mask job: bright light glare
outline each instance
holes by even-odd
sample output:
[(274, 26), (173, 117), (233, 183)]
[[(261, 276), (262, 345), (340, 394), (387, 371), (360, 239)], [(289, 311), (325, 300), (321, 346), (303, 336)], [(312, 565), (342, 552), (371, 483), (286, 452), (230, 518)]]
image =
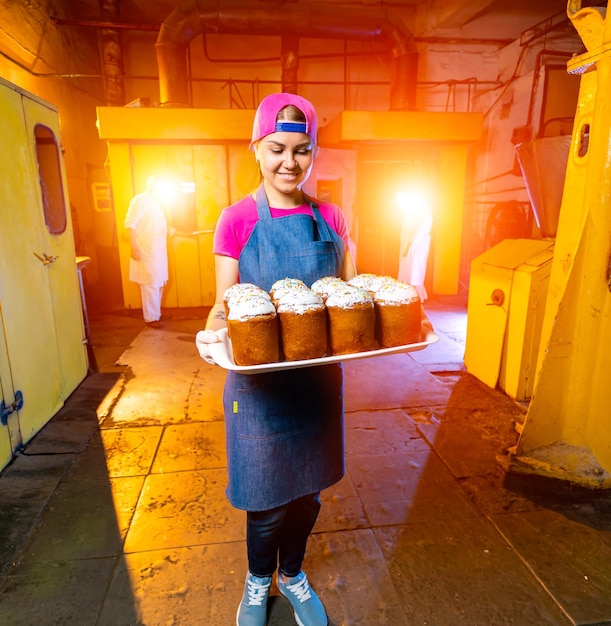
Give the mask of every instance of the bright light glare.
[(421, 190), (406, 190), (396, 192), (396, 200), (398, 205), (402, 212), (407, 213), (413, 212), (416, 213), (426, 213), (431, 211), (429, 195)]
[(157, 197), (163, 202), (170, 202), (176, 199), (178, 192), (179, 192), (177, 184), (171, 181), (167, 180), (160, 179), (155, 181), (154, 188), (154, 192)]

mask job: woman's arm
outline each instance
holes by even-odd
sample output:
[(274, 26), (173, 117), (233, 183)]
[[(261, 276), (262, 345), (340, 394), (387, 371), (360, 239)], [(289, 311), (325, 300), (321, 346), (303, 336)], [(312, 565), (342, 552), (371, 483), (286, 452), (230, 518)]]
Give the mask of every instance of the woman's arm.
[(225, 291), (238, 282), (239, 275), (238, 270), (238, 260), (228, 256), (215, 255), (216, 295), (215, 303), (212, 308), (209, 314), (206, 325), (206, 330), (218, 330), (227, 326), (223, 298)]
[(350, 279), (356, 275), (356, 271), (354, 262), (349, 248), (346, 246), (341, 274), (341, 278), (346, 281), (350, 280)]

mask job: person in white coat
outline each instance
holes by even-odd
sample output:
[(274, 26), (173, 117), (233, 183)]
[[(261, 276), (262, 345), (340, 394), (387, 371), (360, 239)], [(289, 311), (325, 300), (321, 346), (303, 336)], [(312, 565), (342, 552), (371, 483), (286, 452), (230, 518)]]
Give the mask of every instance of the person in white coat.
[(398, 279), (415, 287), (422, 302), (428, 298), (428, 294), (424, 284), (431, 241), (431, 231), (433, 223), (432, 213), (426, 202), (418, 201), (403, 206), (405, 212), (400, 235), (400, 251)]
[(161, 304), (164, 287), (168, 279), (168, 266), (167, 243), (168, 225), (165, 213), (157, 195), (158, 182), (154, 176), (148, 179), (145, 191), (135, 196), (131, 201), (124, 222), (124, 226), (130, 234), (131, 251), (129, 280), (140, 284), (143, 317), (146, 324), (153, 328), (161, 328)]

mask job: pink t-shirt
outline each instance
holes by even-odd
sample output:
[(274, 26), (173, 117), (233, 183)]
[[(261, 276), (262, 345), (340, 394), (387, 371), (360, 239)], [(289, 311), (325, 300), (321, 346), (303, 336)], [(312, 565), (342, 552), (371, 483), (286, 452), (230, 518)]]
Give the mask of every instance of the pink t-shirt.
[[(256, 202), (252, 196), (248, 195), (236, 203), (224, 209), (221, 214), (216, 227), (213, 244), (213, 250), (214, 254), (231, 257), (237, 259), (248, 240), (258, 220)], [(337, 205), (330, 203), (317, 201), (321, 215), (329, 225), (344, 241), (348, 249), (351, 243), (344, 214)], [(270, 207), (272, 218), (298, 214), (314, 215), (309, 205), (304, 204), (293, 209), (279, 209)]]

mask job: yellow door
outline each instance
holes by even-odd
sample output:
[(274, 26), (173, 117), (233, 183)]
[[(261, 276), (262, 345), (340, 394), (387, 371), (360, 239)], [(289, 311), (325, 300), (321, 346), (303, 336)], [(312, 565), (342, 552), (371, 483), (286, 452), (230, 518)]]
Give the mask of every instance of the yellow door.
[(1, 320), (2, 320), (2, 304), (0, 298), (0, 406), (3, 410), (0, 414), (0, 468), (4, 467), (8, 464), (12, 457), (13, 452), (18, 446), (20, 439), (18, 427), (12, 438), (10, 429), (16, 425), (16, 419), (13, 418), (14, 411), (10, 410), (14, 403), (14, 395), (11, 380), (11, 375), (6, 346), (6, 341)]
[[(0, 153), (2, 183), (0, 187), (0, 230), (3, 234), (0, 250), (0, 331), (5, 339), (0, 345), (0, 378), (4, 410), (0, 432), (0, 458), (6, 465), (7, 445), (14, 451), (31, 439), (59, 409), (87, 373), (87, 360), (73, 241), (69, 209), (63, 230), (51, 234), (45, 218), (43, 193), (57, 196), (60, 187), (67, 207), (69, 203), (63, 181), (53, 189), (45, 188), (37, 153), (55, 149), (53, 137), (57, 138), (57, 174), (63, 176), (57, 112), (52, 106), (0, 80), (0, 142), (13, 149)], [(38, 147), (34, 130), (40, 122)]]
[[(48, 187), (56, 179), (58, 187), (55, 193), (65, 206), (65, 230), (55, 233), (44, 217), (44, 210), (40, 192), (36, 195), (43, 254), (54, 262), (44, 264), (53, 315), (54, 334), (57, 340), (58, 359), (60, 374), (60, 399), (62, 403), (83, 379), (87, 372), (87, 354), (75, 248), (66, 178), (62, 155), (62, 143), (58, 116), (55, 110), (42, 106), (34, 100), (23, 98), (29, 144), (33, 152), (33, 162), (37, 164), (39, 180), (46, 177)], [(57, 145), (47, 145), (53, 139)]]

